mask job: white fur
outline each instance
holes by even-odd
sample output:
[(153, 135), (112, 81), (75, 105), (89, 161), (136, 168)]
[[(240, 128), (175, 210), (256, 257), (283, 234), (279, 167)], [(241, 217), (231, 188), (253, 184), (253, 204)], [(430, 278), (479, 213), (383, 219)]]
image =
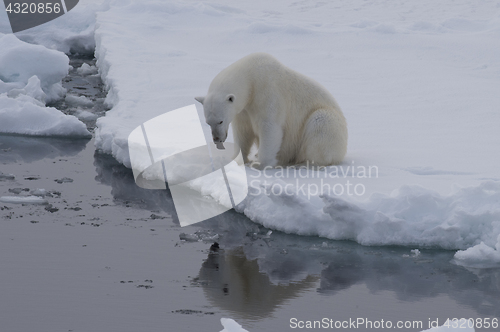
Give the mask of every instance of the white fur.
[(346, 153), (348, 136), (346, 121), (340, 108), (331, 94), (318, 83), (307, 77), (286, 67), (270, 55), (263, 53), (253, 53), (237, 61), (219, 73), (210, 84), (206, 97), (197, 97), (196, 100), (203, 104), (207, 123), (211, 126), (214, 142), (225, 142), (229, 123), (233, 124), (234, 136), (241, 149), (245, 163), (249, 163), (248, 156), (251, 147), (255, 142), (258, 147), (258, 161), (261, 167), (269, 166), (299, 164), (309, 162), (319, 166), (323, 166), (341, 163)]

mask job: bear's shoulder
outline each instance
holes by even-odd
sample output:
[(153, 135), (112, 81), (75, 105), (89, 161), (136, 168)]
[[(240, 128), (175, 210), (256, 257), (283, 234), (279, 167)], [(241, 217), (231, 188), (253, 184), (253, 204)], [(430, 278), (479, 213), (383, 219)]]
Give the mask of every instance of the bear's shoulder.
[(282, 67), (283, 65), (273, 56), (267, 53), (261, 52), (256, 52), (258, 53), (253, 53), (246, 56), (242, 58), (234, 63), (235, 67), (244, 67), (261, 68), (270, 66), (275, 67)]
[(263, 52), (256, 52), (248, 55), (243, 58), (242, 57), (242, 61), (244, 59), (255, 61), (264, 61), (279, 62), (275, 57), (270, 54)]
[(211, 84), (211, 89), (221, 89), (221, 87), (232, 86), (240, 84), (243, 81), (259, 81), (271, 77), (278, 70), (285, 68), (274, 56), (263, 52), (256, 52), (248, 55), (240, 59), (224, 69), (215, 77)]

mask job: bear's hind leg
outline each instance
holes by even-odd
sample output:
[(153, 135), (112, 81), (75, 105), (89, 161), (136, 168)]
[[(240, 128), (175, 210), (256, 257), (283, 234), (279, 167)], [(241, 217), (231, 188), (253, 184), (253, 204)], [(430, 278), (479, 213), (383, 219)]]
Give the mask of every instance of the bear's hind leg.
[(326, 109), (319, 109), (310, 114), (304, 127), (304, 133), (302, 142), (296, 163), (308, 163), (312, 166), (323, 166), (339, 164), (342, 162), (347, 150), (347, 128), (345, 118), (341, 113)]

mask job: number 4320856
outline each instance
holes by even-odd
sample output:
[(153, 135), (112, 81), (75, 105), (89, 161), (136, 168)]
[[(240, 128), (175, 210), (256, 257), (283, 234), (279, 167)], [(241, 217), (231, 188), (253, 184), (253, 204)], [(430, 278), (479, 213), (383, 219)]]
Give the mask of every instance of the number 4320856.
[(9, 3), (6, 8), (6, 12), (10, 14), (14, 13), (15, 14), (49, 14), (53, 13), (58, 14), (61, 10), (61, 3)]

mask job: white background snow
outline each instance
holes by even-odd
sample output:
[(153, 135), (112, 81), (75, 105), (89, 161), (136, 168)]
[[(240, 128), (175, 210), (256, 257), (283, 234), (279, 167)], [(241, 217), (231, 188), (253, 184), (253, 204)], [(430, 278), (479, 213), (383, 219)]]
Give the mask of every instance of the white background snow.
[[(48, 24), (19, 34), (21, 40), (46, 46), (34, 46), (0, 33), (0, 132), (30, 135), (89, 135), (82, 123), (44, 105), (48, 99), (65, 97), (59, 83), (67, 72), (67, 57), (61, 52), (95, 50), (98, 69), (109, 90), (107, 102), (112, 109), (98, 123), (95, 146), (129, 167), (127, 137), (134, 128), (157, 115), (194, 103), (194, 97), (206, 93), (209, 83), (220, 70), (249, 53), (260, 51), (272, 54), (286, 65), (320, 82), (334, 95), (347, 117), (349, 132), (348, 154), (342, 168), (377, 166), (379, 172), (377, 178), (328, 178), (330, 184), (350, 182), (362, 184), (366, 190), (365, 195), (303, 195), (268, 194), (274, 184), (299, 186), (315, 182), (309, 178), (297, 185), (295, 178), (282, 178), (276, 175), (265, 184), (261, 174), (254, 189), (261, 192), (251, 196), (236, 209), (254, 221), (285, 232), (353, 240), (365, 245), (399, 245), (461, 249), (455, 256), (455, 263), (478, 267), (498, 266), (500, 262), (500, 196), (499, 155), (500, 93), (500, 4), (496, 1), (425, 1), (381, 2), (257, 1), (120, 1), (82, 1), (70, 13)], [(40, 66), (27, 66), (30, 54), (41, 61)], [(36, 115), (48, 121), (42, 128), (36, 127), (43, 121), (33, 120)], [(260, 175), (254, 170), (248, 169), (249, 178)], [(5, 17), (0, 25), (5, 34)]]

